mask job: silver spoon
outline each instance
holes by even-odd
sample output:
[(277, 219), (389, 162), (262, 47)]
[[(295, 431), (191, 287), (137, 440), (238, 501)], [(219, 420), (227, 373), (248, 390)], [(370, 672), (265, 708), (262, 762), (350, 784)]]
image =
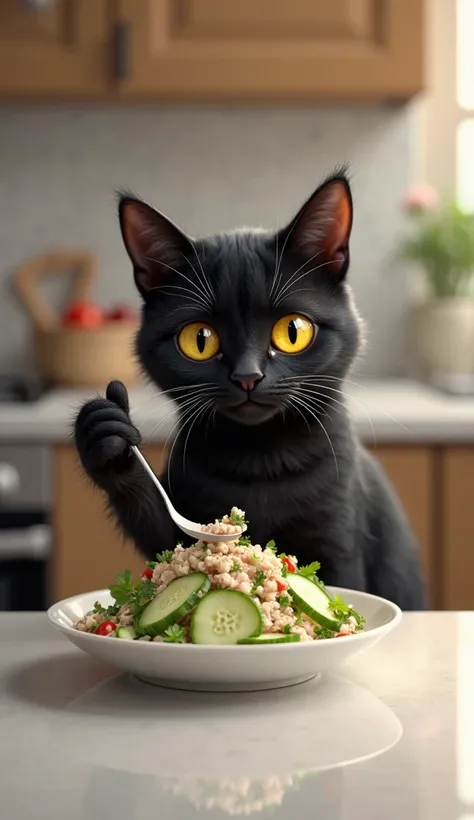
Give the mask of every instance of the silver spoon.
[[(207, 542), (223, 542), (236, 540), (239, 536), (239, 533), (229, 534), (216, 534), (202, 531), (200, 524), (187, 519), (177, 512), (173, 506), (164, 488), (141, 452), (136, 446), (131, 446), (132, 450), (152, 480), (160, 494), (171, 518), (178, 527), (189, 536), (198, 540), (204, 540)], [(241, 529), (242, 534), (247, 528), (245, 524)]]

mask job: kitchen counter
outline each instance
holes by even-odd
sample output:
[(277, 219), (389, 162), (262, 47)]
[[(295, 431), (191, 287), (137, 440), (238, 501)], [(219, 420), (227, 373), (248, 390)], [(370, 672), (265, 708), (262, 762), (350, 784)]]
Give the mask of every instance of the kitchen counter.
[[(474, 443), (474, 397), (453, 397), (445, 395), (416, 382), (401, 380), (364, 380), (357, 384), (347, 384), (348, 404), (357, 432), (368, 443), (418, 443)], [(58, 389), (46, 394), (39, 402), (25, 405), (15, 404), (0, 404), (0, 441), (47, 443), (63, 442), (69, 439), (74, 416), (83, 401), (98, 394), (96, 390), (78, 390)], [(172, 431), (176, 419), (171, 402), (162, 394), (147, 387), (137, 387), (130, 391), (131, 408), (134, 421), (141, 431), (146, 441), (162, 443)]]
[(324, 818), (328, 820), (400, 820), (457, 820), (474, 815), (474, 613), (412, 613), (376, 647), (344, 666), (340, 676), (272, 692), (230, 695), (214, 695), (167, 691), (143, 684), (83, 654), (49, 626), (44, 614), (0, 614), (0, 790), (4, 820), (143, 820), (154, 816), (179, 820), (219, 820), (238, 815), (284, 820)]

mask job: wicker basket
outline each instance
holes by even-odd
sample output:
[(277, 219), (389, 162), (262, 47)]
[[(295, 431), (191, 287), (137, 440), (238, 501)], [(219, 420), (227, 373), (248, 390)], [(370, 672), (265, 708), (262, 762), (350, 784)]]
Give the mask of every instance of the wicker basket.
[(38, 373), (48, 383), (64, 386), (98, 387), (104, 388), (111, 379), (118, 379), (127, 384), (135, 382), (138, 377), (139, 371), (133, 352), (134, 339), (138, 328), (138, 321), (110, 322), (93, 329), (85, 329), (64, 325), (42, 296), (38, 287), (38, 281), (42, 278), (72, 269), (76, 272), (75, 283), (72, 299), (88, 300), (95, 277), (95, 259), (91, 254), (84, 252), (52, 251), (33, 258), (15, 274), (15, 288), (33, 323), (34, 354)]

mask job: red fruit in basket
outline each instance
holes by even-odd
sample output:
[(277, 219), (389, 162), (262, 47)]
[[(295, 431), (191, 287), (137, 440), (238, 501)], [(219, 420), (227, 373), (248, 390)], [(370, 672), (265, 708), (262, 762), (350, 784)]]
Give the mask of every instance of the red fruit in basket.
[(129, 305), (123, 304), (117, 304), (110, 309), (106, 313), (106, 319), (109, 321), (135, 321), (137, 317), (136, 313)]
[(82, 300), (77, 300), (70, 304), (64, 316), (64, 322), (68, 325), (90, 329), (100, 326), (104, 320), (103, 312), (99, 306), (93, 302)]

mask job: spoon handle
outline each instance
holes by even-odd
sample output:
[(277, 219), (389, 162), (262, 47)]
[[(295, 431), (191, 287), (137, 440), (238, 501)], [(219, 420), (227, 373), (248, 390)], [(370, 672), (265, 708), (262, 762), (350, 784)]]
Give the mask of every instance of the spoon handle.
[(169, 513), (172, 518), (175, 519), (177, 514), (167, 494), (153, 470), (137, 446), (133, 445), (131, 448), (137, 458), (141, 463), (161, 495)]

